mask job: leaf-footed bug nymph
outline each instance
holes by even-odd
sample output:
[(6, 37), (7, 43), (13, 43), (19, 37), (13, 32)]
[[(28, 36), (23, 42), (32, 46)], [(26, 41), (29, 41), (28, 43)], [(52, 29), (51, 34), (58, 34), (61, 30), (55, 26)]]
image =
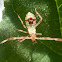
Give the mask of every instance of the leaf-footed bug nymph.
[(24, 41), (26, 39), (31, 39), (34, 45), (36, 42), (37, 44), (36, 39), (39, 40), (49, 40), (62, 41), (62, 39), (61, 38), (57, 38), (45, 37), (36, 37), (36, 35), (43, 35), (40, 33), (36, 33), (36, 27), (42, 22), (42, 18), (38, 12), (37, 11), (35, 7), (35, 12), (39, 17), (40, 19), (38, 23), (36, 25), (36, 18), (34, 14), (30, 12), (27, 13), (25, 18), (26, 26), (24, 24), (22, 20), (18, 14), (17, 15), (21, 22), (24, 28), (25, 28), (29, 31), (28, 32), (21, 30), (16, 29), (18, 30), (18, 31), (26, 33), (29, 33), (29, 36), (16, 37), (12, 37), (2, 41), (0, 44), (2, 44), (6, 42), (7, 41), (19, 39), (17, 40), (22, 40), (20, 42)]

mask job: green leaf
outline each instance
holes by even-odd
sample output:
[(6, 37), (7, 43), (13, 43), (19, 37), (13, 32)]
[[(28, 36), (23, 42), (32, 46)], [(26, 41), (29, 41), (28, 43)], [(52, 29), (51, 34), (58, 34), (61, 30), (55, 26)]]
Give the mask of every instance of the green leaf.
[[(16, 11), (20, 16), (24, 23), (25, 25), (25, 17), (28, 12), (33, 12), (31, 13), (35, 14), (37, 21), (37, 22), (39, 21), (39, 17), (36, 14), (34, 10), (36, 6), (37, 8), (37, 10), (42, 17), (43, 19), (41, 24), (36, 28), (38, 33), (42, 33), (42, 36), (37, 36), (40, 37), (49, 37), (56, 38), (54, 37), (61, 38), (60, 26), (59, 19), (59, 15), (57, 9), (56, 2), (53, 0), (30, 0), (32, 1), (28, 0), (5, 0), (4, 2), (5, 6), (5, 10), (3, 12), (3, 18), (1, 23), (0, 24), (0, 42), (10, 37), (26, 36), (29, 34), (26, 34), (16, 31), (16, 29), (19, 29), (27, 31), (28, 30), (24, 29), (22, 25), (15, 12), (13, 11)], [(38, 40), (37, 39), (37, 43), (33, 45), (31, 40), (26, 40), (22, 42), (22, 43), (17, 40), (13, 40), (11, 41), (9, 43), (9, 41), (5, 43), (0, 45), (0, 62), (60, 62), (62, 61), (61, 57), (62, 59), (62, 42), (50, 41), (40, 40), (42, 41)]]
[(56, 0), (57, 7), (59, 15), (60, 24), (61, 30), (61, 36), (62, 34), (62, 0), (58, 1), (60, 0)]

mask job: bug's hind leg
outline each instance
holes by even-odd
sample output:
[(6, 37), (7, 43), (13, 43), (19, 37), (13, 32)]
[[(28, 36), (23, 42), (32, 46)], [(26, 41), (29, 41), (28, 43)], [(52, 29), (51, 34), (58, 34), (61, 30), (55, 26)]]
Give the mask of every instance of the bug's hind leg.
[(12, 40), (16, 40), (19, 39), (17, 40), (21, 39), (19, 40), (24, 39), (30, 39), (32, 38), (25, 36), (21, 36), (23, 37), (12, 37), (2, 41), (0, 44), (2, 44), (8, 41)]
[(53, 40), (62, 42), (62, 39), (61, 38), (57, 38), (45, 37), (36, 37), (37, 40)]
[(36, 39), (32, 44), (33, 44), (33, 45), (37, 43)]
[(22, 42), (26, 39), (21, 39), (23, 40), (19, 40), (17, 41)]

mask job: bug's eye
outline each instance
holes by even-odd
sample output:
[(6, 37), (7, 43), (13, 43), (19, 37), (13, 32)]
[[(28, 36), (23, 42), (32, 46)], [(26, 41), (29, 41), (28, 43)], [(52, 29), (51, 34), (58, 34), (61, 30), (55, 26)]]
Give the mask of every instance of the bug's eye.
[(34, 20), (31, 18), (29, 18), (29, 20)]
[(35, 21), (37, 19), (29, 18), (29, 20), (31, 20)]
[(24, 21), (29, 21), (29, 19), (28, 19)]
[(34, 22), (36, 19), (33, 19)]
[(33, 21), (29, 21), (29, 24), (33, 24)]
[(24, 21), (31, 21), (29, 20), (35, 21), (37, 19), (30, 18)]
[(31, 20), (35, 21), (37, 19), (30, 18), (24, 21), (27, 21)]

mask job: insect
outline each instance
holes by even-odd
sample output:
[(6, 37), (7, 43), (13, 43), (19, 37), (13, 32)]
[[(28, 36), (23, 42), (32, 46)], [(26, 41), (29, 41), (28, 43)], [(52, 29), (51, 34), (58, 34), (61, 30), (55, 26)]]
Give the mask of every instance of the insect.
[(42, 35), (42, 33), (36, 33), (36, 27), (42, 22), (42, 18), (38, 12), (37, 11), (35, 7), (35, 12), (39, 17), (40, 19), (38, 23), (36, 25), (36, 18), (34, 14), (30, 12), (27, 13), (25, 18), (26, 26), (24, 24), (22, 20), (18, 14), (17, 15), (21, 22), (24, 28), (26, 28), (28, 32), (21, 30), (16, 29), (18, 30), (18, 31), (26, 33), (29, 33), (29, 36), (16, 37), (12, 37), (2, 41), (0, 44), (2, 44), (6, 42), (7, 41), (19, 39), (17, 40), (22, 40), (20, 42), (24, 41), (26, 39), (31, 39), (33, 43), (33, 46), (36, 42), (37, 43), (36, 39), (39, 40), (49, 40), (62, 41), (62, 39), (61, 38), (57, 38), (45, 37), (36, 37), (36, 35)]

